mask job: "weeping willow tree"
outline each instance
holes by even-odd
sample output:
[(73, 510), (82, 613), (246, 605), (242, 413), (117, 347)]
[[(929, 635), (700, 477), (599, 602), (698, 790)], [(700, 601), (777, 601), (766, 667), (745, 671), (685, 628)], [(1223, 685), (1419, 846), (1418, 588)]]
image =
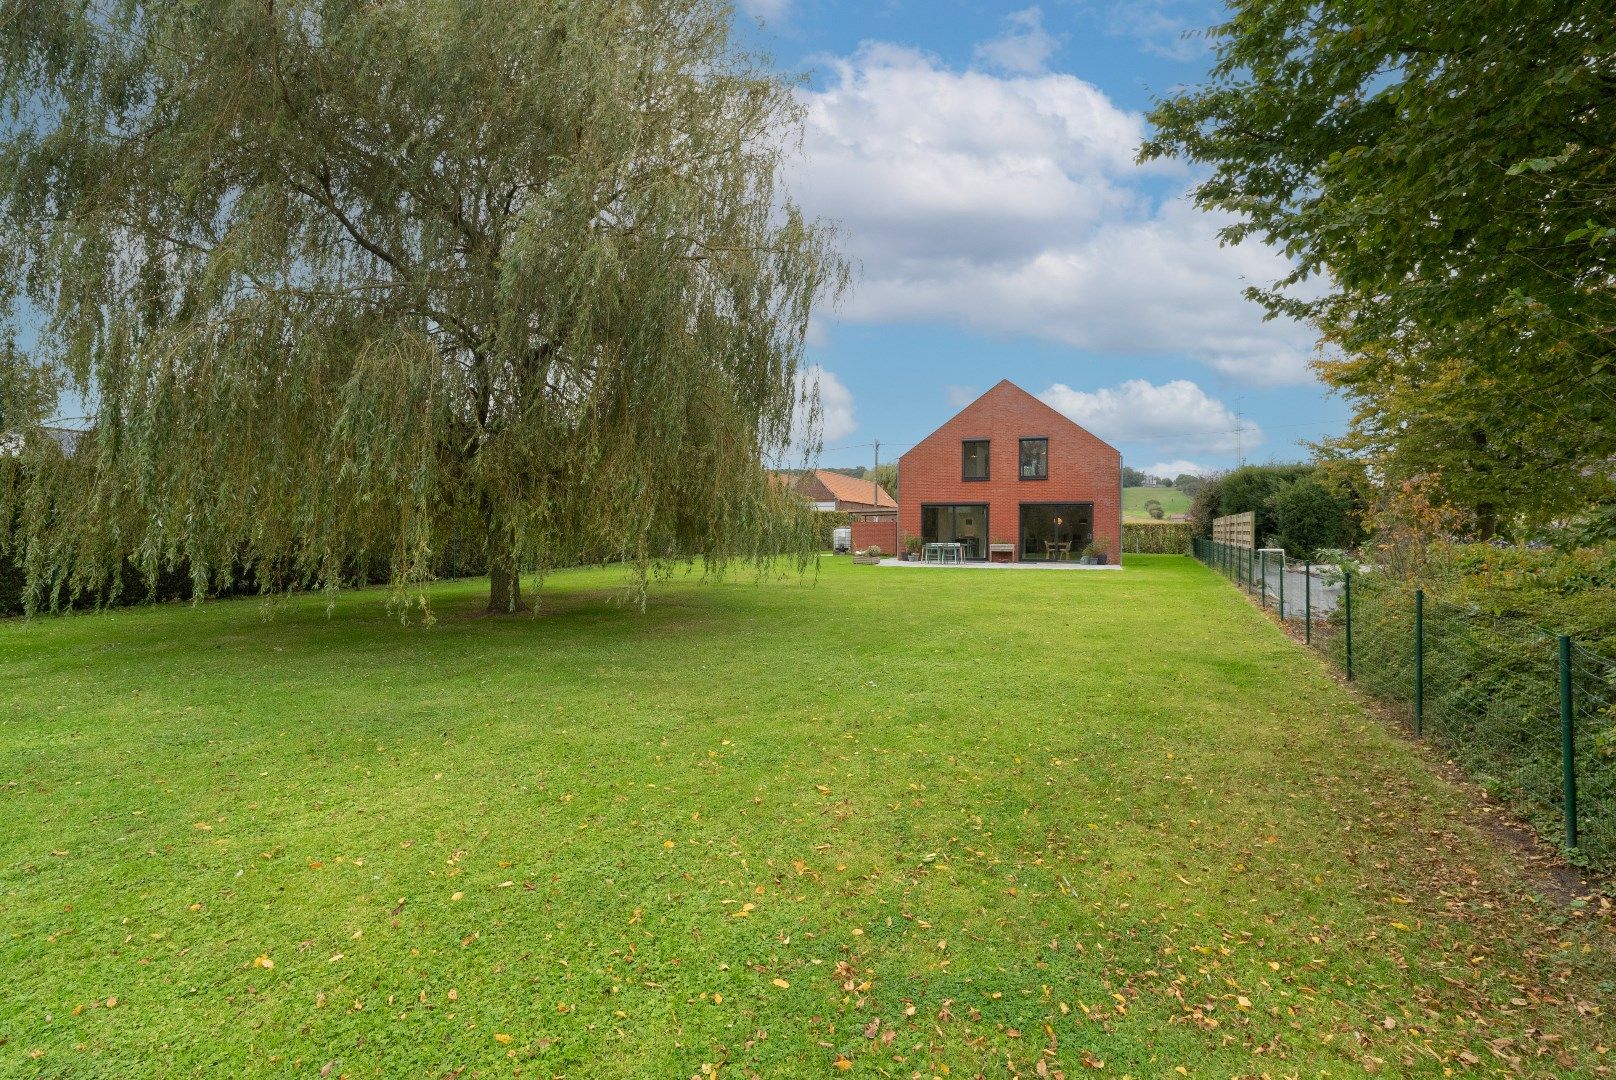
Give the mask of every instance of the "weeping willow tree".
[(399, 587), (424, 580), (447, 548), (475, 549), (490, 575), (490, 610), (522, 608), (520, 574), (584, 561), (626, 560), (645, 576), (675, 559), (770, 561), (811, 550), (814, 535), (762, 469), (787, 451), (817, 407), (798, 370), (810, 310), (842, 289), (847, 273), (824, 228), (805, 220), (778, 188), (777, 171), (801, 119), (791, 88), (729, 42), (729, 5), (705, 0), (0, 0), (0, 87), (7, 125), (0, 155), (0, 213), (14, 242), (0, 257), (0, 295), (9, 319), (38, 322), (29, 360), (87, 403), (88, 426), (73, 455), (31, 437), (22, 481), (5, 489), (33, 606), (130, 587), (123, 579), (187, 565), (199, 594), (246, 574), (264, 587), (334, 586), (379, 560)]

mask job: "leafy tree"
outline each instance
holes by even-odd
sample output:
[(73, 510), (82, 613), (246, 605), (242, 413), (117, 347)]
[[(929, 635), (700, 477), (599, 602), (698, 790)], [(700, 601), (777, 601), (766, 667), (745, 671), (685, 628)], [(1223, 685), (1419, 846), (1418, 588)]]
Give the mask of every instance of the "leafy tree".
[[(1616, 187), (1616, 18), (1587, 0), (1531, 0), (1508, 4), (1456, 5), (1444, 0), (1294, 2), (1238, 0), (1228, 21), (1212, 31), (1219, 48), (1209, 84), (1158, 102), (1142, 158), (1182, 157), (1211, 167), (1194, 194), (1201, 207), (1233, 216), (1222, 235), (1234, 243), (1256, 235), (1293, 257), (1294, 274), (1250, 293), (1272, 311), (1312, 320), (1338, 351), (1318, 369), (1354, 405), (1352, 431), (1333, 447), (1388, 483), (1435, 478), (1434, 493), (1471, 511), (1474, 532), (1489, 534), (1508, 516), (1538, 522), (1566, 515), (1612, 492), (1616, 395), (1616, 289), (1616, 220), (1611, 216)], [(1288, 288), (1311, 276), (1324, 282), (1309, 298)]]
[(899, 487), (899, 473), (896, 463), (884, 463), (869, 471), (867, 478), (878, 484), (894, 499), (898, 499)]
[(33, 305), (43, 323), (34, 363), (62, 374), (93, 406), (92, 429), (71, 462), (30, 471), (20, 543), (35, 596), (114, 590), (126, 555), (150, 578), (183, 560), (203, 588), (245, 568), (259, 583), (336, 585), (352, 563), (382, 554), (399, 588), (429, 575), (434, 552), (463, 539), (480, 546), (491, 573), (490, 610), (522, 607), (519, 573), (585, 560), (625, 559), (644, 575), (688, 555), (720, 562), (813, 551), (813, 527), (759, 465), (791, 445), (803, 335), (812, 305), (841, 288), (846, 270), (827, 238), (780, 194), (776, 172), (802, 112), (790, 86), (728, 43), (729, 7), (720, 0), (598, 0), (513, 4), (498, 0), (282, 0), (0, 0), (0, 90), (8, 120), (0, 161), (0, 212), (12, 249), (0, 258), (0, 299)]
[(1148, 478), (1145, 473), (1138, 469), (1124, 465), (1122, 471), (1122, 484), (1126, 487), (1137, 487), (1146, 485)]
[(1222, 515), (1223, 484), (1226, 473), (1202, 478), (1202, 483), (1193, 496), (1188, 517), (1196, 536), (1211, 537), (1214, 518)]
[(1282, 485), (1310, 474), (1317, 466), (1305, 463), (1250, 465), (1231, 471), (1222, 477), (1219, 494), (1218, 515), (1228, 515), (1256, 511), (1256, 533), (1260, 542), (1273, 537), (1278, 530), (1271, 499)]
[(1200, 475), (1186, 473), (1178, 475), (1171, 484), (1176, 489), (1183, 492), (1192, 499), (1202, 486), (1203, 479)]
[(1321, 548), (1349, 548), (1357, 540), (1352, 503), (1311, 474), (1278, 482), (1268, 500), (1268, 507), (1274, 521), (1274, 541), (1293, 557), (1310, 558)]
[(1146, 500), (1144, 504), (1144, 508), (1149, 516), (1154, 519), (1162, 519), (1165, 515), (1163, 504), (1158, 499), (1152, 498)]

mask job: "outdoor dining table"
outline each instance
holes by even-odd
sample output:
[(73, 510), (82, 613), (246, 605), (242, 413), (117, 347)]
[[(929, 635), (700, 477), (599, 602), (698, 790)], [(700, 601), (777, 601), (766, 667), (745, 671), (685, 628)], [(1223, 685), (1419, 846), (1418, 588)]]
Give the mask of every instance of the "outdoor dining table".
[(923, 552), (923, 561), (928, 563), (935, 562), (939, 564), (953, 563), (957, 564), (962, 562), (963, 544), (956, 542), (932, 542), (924, 545)]

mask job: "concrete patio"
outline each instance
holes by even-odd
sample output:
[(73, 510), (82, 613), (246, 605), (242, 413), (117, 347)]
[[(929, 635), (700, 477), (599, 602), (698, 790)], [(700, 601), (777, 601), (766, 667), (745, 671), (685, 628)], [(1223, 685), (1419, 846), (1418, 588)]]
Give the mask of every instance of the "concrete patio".
[(1119, 571), (1124, 567), (1116, 564), (1086, 565), (1073, 561), (1059, 561), (995, 562), (969, 561), (958, 563), (948, 563), (905, 561), (894, 558), (884, 558), (877, 565), (884, 567), (896, 567), (942, 569), (1034, 570), (1077, 571)]

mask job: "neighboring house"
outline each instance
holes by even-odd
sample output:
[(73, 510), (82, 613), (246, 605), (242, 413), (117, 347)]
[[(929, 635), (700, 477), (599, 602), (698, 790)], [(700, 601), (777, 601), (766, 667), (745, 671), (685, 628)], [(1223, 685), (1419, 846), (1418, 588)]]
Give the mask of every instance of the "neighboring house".
[(1008, 543), (1017, 562), (1078, 556), (1087, 545), (1103, 546), (1110, 562), (1117, 562), (1121, 549), (1121, 452), (1011, 382), (1004, 379), (903, 455), (899, 464), (903, 498), (899, 531), (926, 541), (962, 542), (966, 559), (988, 559), (991, 544)]
[(798, 474), (794, 480), (794, 488), (817, 509), (823, 511), (837, 511), (851, 514), (854, 521), (894, 521), (898, 513), (898, 504), (880, 485), (831, 470), (817, 469)]

